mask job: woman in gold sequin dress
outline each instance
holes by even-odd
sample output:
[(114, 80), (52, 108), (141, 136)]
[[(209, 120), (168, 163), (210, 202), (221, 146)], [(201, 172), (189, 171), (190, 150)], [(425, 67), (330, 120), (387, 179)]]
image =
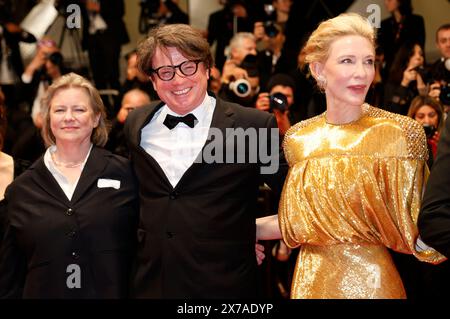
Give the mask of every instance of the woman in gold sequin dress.
[(428, 171), (425, 164), (427, 153), (425, 134), (420, 124), (409, 118), (387, 112), (364, 103), (366, 94), (374, 77), (375, 43), (375, 32), (366, 20), (357, 14), (343, 14), (335, 18), (323, 22), (311, 36), (304, 49), (311, 73), (326, 96), (327, 108), (325, 113), (297, 124), (287, 132), (283, 145), (290, 168), (284, 187), (279, 207), (279, 214), (257, 220), (257, 239), (273, 239), (282, 237), (289, 247), (301, 247), (292, 284), (291, 298), (406, 298), (402, 282), (386, 247), (402, 253), (413, 254), (422, 261), (437, 263), (445, 258), (419, 240), (416, 224), (422, 190)]

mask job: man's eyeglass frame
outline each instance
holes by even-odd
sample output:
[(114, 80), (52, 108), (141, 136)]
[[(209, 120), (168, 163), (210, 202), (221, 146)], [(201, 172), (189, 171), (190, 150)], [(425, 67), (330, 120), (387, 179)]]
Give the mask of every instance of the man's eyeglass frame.
[[(175, 75), (176, 71), (178, 68), (182, 75), (187, 76), (191, 76), (195, 74), (197, 72), (199, 63), (203, 62), (203, 60), (188, 60), (183, 62), (178, 65), (174, 65), (174, 66), (170, 65), (162, 66), (156, 69), (151, 69), (150, 72), (152, 73), (156, 73), (159, 78), (163, 81), (169, 81), (173, 79)], [(185, 73), (185, 71), (183, 71), (182, 67), (188, 63), (195, 63), (195, 68), (193, 72), (191, 73)], [(169, 68), (173, 71), (171, 76), (166, 78), (162, 78), (160, 74), (160, 70), (164, 68)]]

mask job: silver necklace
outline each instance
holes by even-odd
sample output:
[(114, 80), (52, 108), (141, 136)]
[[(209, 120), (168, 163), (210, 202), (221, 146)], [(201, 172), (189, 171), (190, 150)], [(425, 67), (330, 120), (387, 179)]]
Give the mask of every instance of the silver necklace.
[(57, 161), (55, 157), (54, 153), (51, 153), (51, 156), (52, 160), (56, 166), (58, 166), (68, 168), (75, 168), (81, 166), (84, 162), (84, 161), (76, 163), (65, 163)]

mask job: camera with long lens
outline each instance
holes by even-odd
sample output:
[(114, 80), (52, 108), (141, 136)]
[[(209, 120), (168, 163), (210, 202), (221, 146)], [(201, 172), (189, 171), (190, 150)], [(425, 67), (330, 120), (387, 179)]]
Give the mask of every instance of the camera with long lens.
[(288, 104), (287, 97), (283, 94), (278, 92), (269, 96), (269, 101), (270, 101), (269, 105), (270, 107), (270, 111), (272, 111), (275, 109), (280, 110), (278, 111), (285, 112), (288, 108)]
[(145, 33), (153, 27), (159, 24), (160, 20), (158, 13), (160, 5), (160, 0), (140, 0), (141, 10), (139, 20), (139, 33)]
[(429, 139), (433, 137), (436, 131), (436, 128), (432, 125), (427, 124), (423, 124), (423, 126), (427, 139)]
[(279, 32), (279, 31), (276, 26), (276, 22), (274, 18), (275, 9), (272, 4), (264, 4), (264, 9), (266, 13), (266, 21), (263, 22), (265, 32), (268, 37), (272, 38), (277, 36)]
[(249, 82), (245, 79), (240, 79), (230, 82), (229, 87), (229, 88), (236, 96), (244, 98), (245, 97), (249, 96), (251, 92), (251, 86)]

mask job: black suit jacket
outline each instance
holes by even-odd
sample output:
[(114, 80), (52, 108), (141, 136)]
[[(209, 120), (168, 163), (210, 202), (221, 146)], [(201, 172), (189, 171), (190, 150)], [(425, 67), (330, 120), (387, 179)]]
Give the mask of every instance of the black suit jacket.
[[(134, 110), (128, 117), (125, 127), (125, 134), (128, 140), (134, 169), (139, 181), (141, 206), (138, 234), (138, 251), (132, 279), (131, 296), (139, 298), (236, 298), (255, 297), (257, 284), (257, 267), (255, 253), (255, 243), (258, 185), (262, 179), (279, 191), (282, 186), (287, 169), (284, 157), (280, 158), (280, 166), (276, 174), (260, 175), (261, 163), (228, 164), (224, 163), (195, 163), (186, 171), (174, 189), (159, 165), (140, 145), (142, 128), (150, 121), (154, 114), (164, 103), (160, 103)], [(227, 128), (275, 128), (277, 123), (271, 114), (224, 101), (217, 98), (211, 126), (218, 129), (225, 135)], [(226, 141), (230, 142), (232, 136), (228, 135)], [(207, 141), (204, 148), (211, 144)], [(249, 151), (248, 144), (245, 151)]]
[(437, 250), (450, 259), (450, 117), (448, 117), (446, 123), (443, 134), (441, 136), (438, 146), (438, 152), (432, 168), (430, 177), (427, 183), (421, 210), (418, 219), (418, 225), (421, 237), (424, 242)]
[[(6, 193), (8, 219), (6, 232), (0, 254), (0, 298), (117, 298), (127, 296), (131, 261), (134, 253), (137, 221), (137, 186), (128, 160), (102, 149), (94, 147), (91, 152), (71, 200), (69, 201), (41, 158), (9, 186)], [(68, 271), (68, 265), (78, 265), (80, 269), (81, 288), (68, 288), (67, 281), (73, 270)], [(120, 188), (98, 188), (98, 178), (120, 180)]]

